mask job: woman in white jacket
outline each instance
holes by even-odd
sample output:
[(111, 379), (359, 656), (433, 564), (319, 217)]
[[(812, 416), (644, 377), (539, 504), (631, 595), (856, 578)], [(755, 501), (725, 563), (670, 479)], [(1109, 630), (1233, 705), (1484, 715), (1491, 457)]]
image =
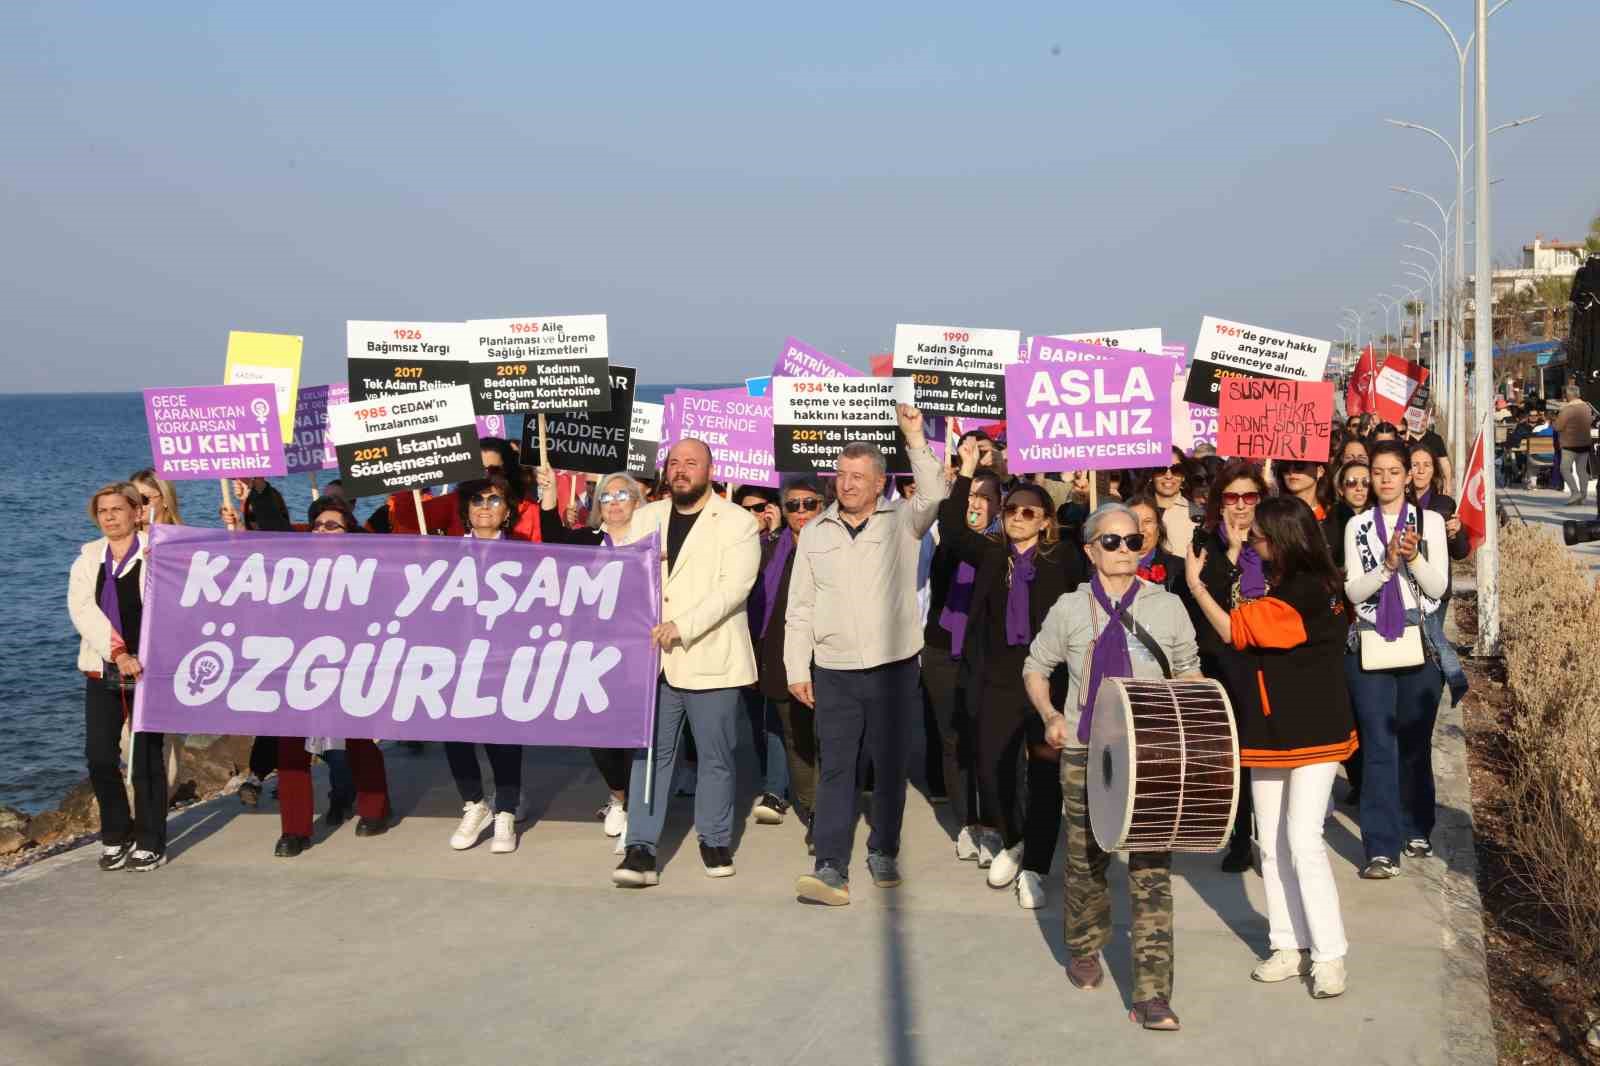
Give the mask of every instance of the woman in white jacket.
[(1350, 519), (1345, 528), (1345, 592), (1357, 612), (1345, 669), (1358, 722), (1363, 755), (1360, 820), (1367, 861), (1360, 875), (1379, 880), (1399, 875), (1399, 856), (1418, 858), (1432, 854), (1429, 838), (1434, 822), (1435, 794), (1430, 745), (1444, 678), (1420, 620), (1435, 609), (1447, 590), (1449, 558), (1443, 518), (1434, 511), (1418, 508), (1409, 491), (1409, 461), (1405, 447), (1395, 440), (1374, 444), (1369, 467), (1374, 506)]
[(131, 814), (119, 764), (120, 736), (132, 710), (133, 686), (144, 670), (136, 655), (142, 618), (145, 540), (136, 527), (145, 502), (134, 485), (122, 481), (102, 487), (91, 496), (87, 511), (105, 535), (83, 547), (69, 574), (68, 611), (81, 639), (77, 666), (86, 676), (86, 755), (91, 783), (100, 809), (102, 844), (101, 869), (154, 870), (165, 862), (167, 782), (162, 760), (164, 737), (158, 733), (134, 734), (130, 759), (135, 804)]

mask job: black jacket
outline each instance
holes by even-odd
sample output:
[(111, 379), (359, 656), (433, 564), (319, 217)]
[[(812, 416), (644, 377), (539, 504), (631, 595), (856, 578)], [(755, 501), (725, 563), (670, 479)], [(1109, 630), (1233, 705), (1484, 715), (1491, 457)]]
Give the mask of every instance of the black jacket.
[[(787, 701), (793, 698), (787, 687), (787, 676), (784, 660), (787, 603), (792, 572), (798, 548), (785, 562), (775, 594), (771, 617), (764, 637), (757, 632), (758, 619), (750, 617), (752, 641), (757, 664), (759, 689), (765, 698), (775, 701)], [(762, 576), (775, 551), (779, 538), (773, 538), (762, 544), (761, 561), (752, 595), (761, 584)]]

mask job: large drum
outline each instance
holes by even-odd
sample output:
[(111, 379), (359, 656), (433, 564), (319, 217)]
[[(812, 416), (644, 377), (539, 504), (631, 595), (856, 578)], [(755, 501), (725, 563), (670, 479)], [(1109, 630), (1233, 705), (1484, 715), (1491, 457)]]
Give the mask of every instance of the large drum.
[(1093, 834), (1104, 851), (1218, 851), (1227, 845), (1236, 809), (1239, 783), (1238, 741), (1230, 703), (1221, 685), (1211, 680), (1172, 681), (1113, 678), (1102, 681), (1095, 705), (1088, 751), (1088, 802)]

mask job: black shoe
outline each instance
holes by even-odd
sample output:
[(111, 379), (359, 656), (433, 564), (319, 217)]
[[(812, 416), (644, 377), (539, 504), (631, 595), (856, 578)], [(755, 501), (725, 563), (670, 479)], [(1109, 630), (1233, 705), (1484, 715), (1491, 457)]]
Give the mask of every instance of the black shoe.
[(348, 806), (333, 804), (329, 808), (323, 819), (323, 824), (329, 828), (335, 828), (341, 825), (349, 818), (351, 811)]
[(300, 836), (288, 834), (282, 834), (275, 845), (274, 853), (275, 857), (297, 857), (310, 845), (310, 838), (306, 836)]
[(249, 807), (256, 807), (259, 802), (261, 791), (260, 783), (247, 781), (239, 786), (238, 795), (242, 805)]
[(130, 855), (125, 868), (131, 871), (142, 872), (155, 870), (165, 863), (165, 853), (151, 851), (143, 849), (136, 849)]
[(356, 837), (370, 837), (385, 834), (390, 826), (390, 819), (386, 816), (378, 819), (359, 818), (355, 831)]
[(1405, 844), (1402, 853), (1406, 858), (1421, 858), (1433, 856), (1433, 849), (1430, 842), (1425, 838), (1414, 838)]
[(646, 887), (660, 884), (656, 867), (656, 857), (644, 845), (632, 845), (627, 847), (622, 861), (613, 873), (613, 884), (622, 887)]
[(132, 842), (116, 845), (103, 845), (102, 854), (98, 862), (99, 868), (103, 871), (112, 871), (121, 869), (125, 866), (133, 850)]
[(1230, 847), (1221, 864), (1221, 871), (1229, 873), (1242, 873), (1252, 868), (1253, 858), (1250, 846), (1240, 847)]
[(735, 872), (732, 856), (731, 849), (727, 847), (713, 847), (700, 843), (700, 853), (707, 877), (720, 878), (733, 876)]
[(806, 830), (804, 841), (809, 855), (815, 856), (814, 825), (815, 815), (811, 812), (807, 812), (804, 819), (805, 820)]

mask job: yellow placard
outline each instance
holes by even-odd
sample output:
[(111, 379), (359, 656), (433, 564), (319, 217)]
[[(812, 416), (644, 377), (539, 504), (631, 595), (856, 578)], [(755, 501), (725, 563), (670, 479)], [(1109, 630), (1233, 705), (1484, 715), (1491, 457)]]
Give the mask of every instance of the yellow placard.
[(223, 384), (269, 383), (274, 386), (284, 441), (292, 441), (303, 347), (302, 336), (240, 331), (229, 331)]

